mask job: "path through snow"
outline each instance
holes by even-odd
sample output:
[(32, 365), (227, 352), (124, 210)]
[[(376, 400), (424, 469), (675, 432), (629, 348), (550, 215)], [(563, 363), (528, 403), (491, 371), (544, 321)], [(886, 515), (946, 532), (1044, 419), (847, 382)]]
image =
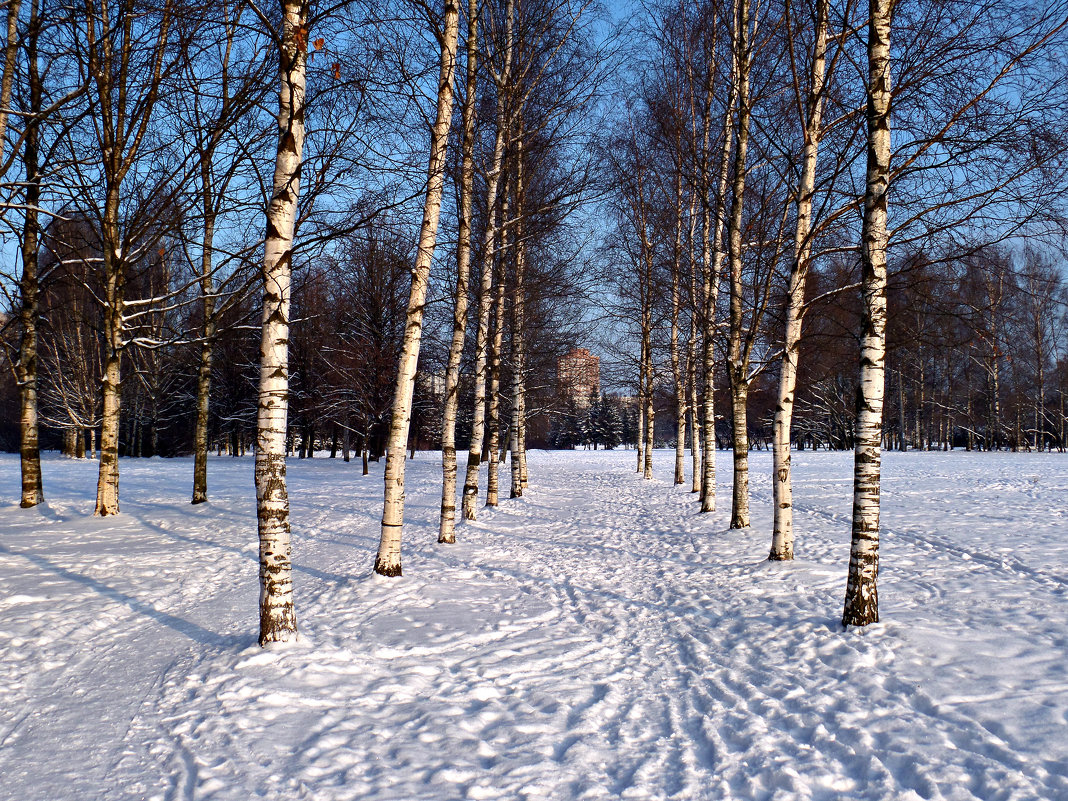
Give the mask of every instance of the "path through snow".
[[(0, 507), (0, 795), (14, 799), (491, 799), (1068, 799), (1068, 494), (1068, 460), (1056, 455), (889, 454), (884, 488), (883, 624), (844, 633), (838, 625), (848, 547), (849, 454), (797, 454), (798, 562), (767, 564), (770, 516), (766, 453), (753, 454), (753, 529), (727, 532), (728, 510), (700, 516), (689, 492), (670, 486), (670, 454), (658, 454), (658, 480), (644, 482), (632, 471), (633, 452), (532, 453), (530, 493), (459, 528), (456, 547), (434, 545), (440, 460), (423, 453), (409, 466), (405, 576), (394, 581), (370, 576), (381, 496), (381, 475), (360, 476), (358, 464), (318, 458), (290, 463), (300, 644), (261, 651), (254, 643), (256, 572), (250, 460), (212, 460), (212, 504), (187, 506), (188, 460), (123, 460), (123, 515), (92, 520), (93, 465), (57, 459), (45, 463), (47, 510)], [(0, 493), (17, 498), (17, 459), (0, 458)]]

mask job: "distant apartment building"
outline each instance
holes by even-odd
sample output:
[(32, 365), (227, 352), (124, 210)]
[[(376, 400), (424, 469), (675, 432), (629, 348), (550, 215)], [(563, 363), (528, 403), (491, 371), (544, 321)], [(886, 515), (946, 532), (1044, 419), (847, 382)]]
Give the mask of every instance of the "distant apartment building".
[(560, 394), (578, 405), (587, 405), (592, 395), (600, 393), (599, 369), (599, 357), (593, 355), (586, 348), (574, 348), (558, 360), (557, 369), (557, 383)]

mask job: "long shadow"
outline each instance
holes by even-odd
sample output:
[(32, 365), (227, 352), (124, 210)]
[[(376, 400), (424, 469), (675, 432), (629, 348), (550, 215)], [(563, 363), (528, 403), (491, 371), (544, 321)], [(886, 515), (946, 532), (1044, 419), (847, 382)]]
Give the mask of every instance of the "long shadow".
[(109, 599), (122, 603), (135, 612), (153, 619), (162, 624), (199, 643), (222, 649), (232, 648), (236, 646), (245, 647), (255, 641), (247, 635), (224, 635), (208, 630), (197, 624), (162, 611), (149, 603), (115, 589), (96, 579), (60, 566), (36, 554), (12, 550), (0, 543), (0, 553), (23, 558), (40, 568), (63, 578), (83, 585)]
[[(180, 541), (199, 546), (213, 547), (236, 554), (258, 564), (258, 556), (239, 547), (222, 543), (207, 539), (203, 539), (179, 533), (139, 517), (131, 515), (142, 526), (155, 532)], [(338, 584), (342, 584), (354, 580), (353, 576), (331, 573), (292, 562), (293, 569), (322, 580)]]

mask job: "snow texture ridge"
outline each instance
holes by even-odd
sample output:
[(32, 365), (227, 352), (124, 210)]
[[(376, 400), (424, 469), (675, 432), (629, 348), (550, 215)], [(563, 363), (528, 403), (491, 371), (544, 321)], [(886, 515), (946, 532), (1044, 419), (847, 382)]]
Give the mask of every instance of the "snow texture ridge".
[[(47, 508), (22, 510), (8, 499), (0, 517), (0, 798), (23, 801), (106, 799), (503, 799), (1068, 799), (1068, 460), (1055, 454), (885, 454), (881, 594), (883, 623), (845, 632), (839, 624), (848, 556), (851, 454), (794, 452), (797, 562), (764, 562), (770, 540), (770, 454), (751, 454), (753, 528), (729, 532), (729, 509), (700, 516), (694, 494), (671, 485), (672, 453), (657, 452), (657, 479), (644, 482), (633, 470), (633, 451), (530, 453), (531, 491), (457, 527), (458, 545), (436, 545), (441, 457), (424, 453), (408, 464), (404, 577), (372, 577), (382, 493), (380, 467), (364, 478), (358, 464), (320, 458), (289, 461), (299, 642), (263, 649), (256, 646), (256, 541), (251, 459), (211, 459), (208, 504), (186, 504), (192, 460), (122, 460), (123, 513), (104, 519), (91, 518), (95, 472), (92, 462), (45, 458)], [(0, 494), (17, 500), (18, 458), (0, 457)]]

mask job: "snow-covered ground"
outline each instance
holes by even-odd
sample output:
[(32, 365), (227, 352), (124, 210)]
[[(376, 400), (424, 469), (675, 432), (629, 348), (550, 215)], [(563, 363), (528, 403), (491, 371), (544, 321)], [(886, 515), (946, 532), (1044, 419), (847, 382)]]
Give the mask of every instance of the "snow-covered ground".
[[(769, 455), (753, 453), (753, 529), (728, 532), (728, 509), (700, 516), (690, 492), (670, 486), (670, 453), (657, 452), (657, 480), (645, 483), (633, 471), (634, 452), (532, 453), (530, 493), (458, 528), (459, 545), (435, 545), (440, 459), (421, 453), (410, 466), (403, 579), (370, 576), (380, 511), (381, 466), (363, 478), (358, 464), (320, 458), (290, 463), (300, 644), (267, 650), (256, 647), (256, 556), (251, 460), (212, 459), (210, 505), (189, 506), (190, 460), (122, 460), (122, 515), (100, 521), (91, 517), (95, 464), (50, 457), (45, 462), (47, 509), (17, 509), (18, 459), (0, 459), (0, 798), (24, 801), (117, 799), (658, 799), (1068, 799), (1068, 458), (1054, 454), (888, 454), (885, 459), (882, 624), (844, 632), (839, 624), (848, 549), (850, 454), (796, 453), (798, 562), (769, 564)], [(729, 455), (720, 453), (720, 507), (729, 505)]]

